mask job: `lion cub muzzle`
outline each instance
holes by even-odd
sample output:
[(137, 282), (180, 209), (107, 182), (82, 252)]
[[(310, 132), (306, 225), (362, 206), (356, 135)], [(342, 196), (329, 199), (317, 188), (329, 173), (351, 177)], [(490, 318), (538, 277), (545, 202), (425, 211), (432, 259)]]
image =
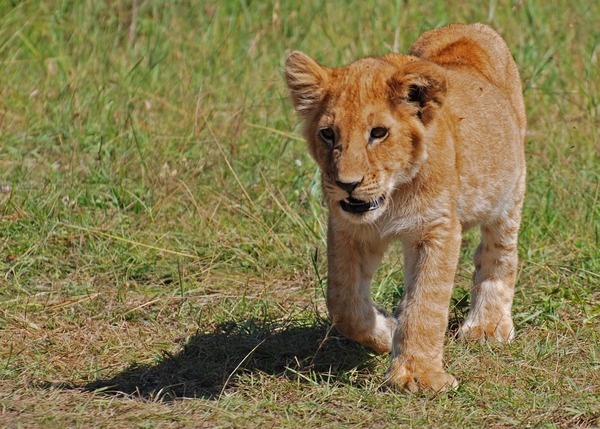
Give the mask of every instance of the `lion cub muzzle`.
[(365, 201), (352, 196), (352, 192), (363, 182), (363, 178), (359, 181), (349, 182), (344, 182), (339, 180), (335, 180), (336, 185), (348, 193), (348, 197), (339, 201), (341, 207), (345, 212), (359, 214), (375, 210), (381, 207), (385, 200), (385, 196), (382, 196), (374, 200)]

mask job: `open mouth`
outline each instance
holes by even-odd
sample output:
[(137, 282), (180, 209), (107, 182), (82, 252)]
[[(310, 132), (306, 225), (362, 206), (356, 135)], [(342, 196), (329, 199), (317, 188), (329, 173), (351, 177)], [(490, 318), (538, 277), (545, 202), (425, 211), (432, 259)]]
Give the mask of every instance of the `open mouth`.
[(354, 213), (362, 213), (375, 210), (379, 208), (383, 203), (385, 199), (385, 196), (381, 196), (380, 198), (374, 201), (364, 201), (349, 197), (345, 199), (340, 201), (340, 205), (342, 209), (347, 212)]

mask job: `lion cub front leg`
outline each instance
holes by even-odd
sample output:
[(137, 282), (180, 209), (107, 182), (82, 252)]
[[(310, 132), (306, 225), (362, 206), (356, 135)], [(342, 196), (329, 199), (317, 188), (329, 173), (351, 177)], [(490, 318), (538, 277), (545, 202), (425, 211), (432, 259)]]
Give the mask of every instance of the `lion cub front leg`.
[(384, 354), (391, 352), (392, 336), (396, 323), (394, 318), (376, 307), (373, 303), (370, 296), (370, 284), (373, 274), (380, 262), (387, 244), (367, 242), (357, 239), (354, 235), (342, 230), (337, 230), (330, 224), (328, 232), (328, 273), (327, 306), (334, 325), (338, 331), (347, 337), (373, 349), (378, 353)]
[(449, 306), (460, 247), (461, 228), (458, 220), (450, 220), (430, 228), (420, 237), (404, 243), (405, 271), (405, 292), (397, 310), (397, 327), (394, 334), (390, 368), (386, 375), (386, 382), (394, 387), (406, 388), (413, 392), (424, 390), (438, 392), (457, 385), (455, 378), (444, 371), (442, 361), (445, 332), (447, 327)]

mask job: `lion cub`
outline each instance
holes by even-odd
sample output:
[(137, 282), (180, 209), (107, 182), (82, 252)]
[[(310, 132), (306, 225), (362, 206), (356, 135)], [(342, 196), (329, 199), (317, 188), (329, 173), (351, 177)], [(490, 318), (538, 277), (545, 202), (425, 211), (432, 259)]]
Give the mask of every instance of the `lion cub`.
[[(341, 333), (381, 353), (391, 352), (391, 364), (386, 377), (388, 384), (416, 391), (423, 389), (437, 391), (458, 385), (454, 377), (444, 371), (442, 357), (449, 307), (463, 230), (480, 224), (482, 240), (476, 252), (471, 310), (460, 329), (460, 336), (508, 341), (513, 338), (512, 306), (517, 265), (517, 242), (525, 185), (524, 143), (526, 118), (518, 69), (505, 43), (495, 31), (483, 24), (451, 25), (424, 33), (414, 44), (409, 55), (393, 54), (362, 59), (342, 68), (327, 68), (300, 52), (292, 52), (285, 62), (285, 75), (296, 111), (303, 120), (305, 137), (311, 153), (322, 171), (322, 186), (329, 208), (327, 305), (334, 324)], [(370, 280), (391, 241), (398, 239), (403, 243), (405, 263), (405, 292), (393, 316), (375, 306), (370, 297)]]

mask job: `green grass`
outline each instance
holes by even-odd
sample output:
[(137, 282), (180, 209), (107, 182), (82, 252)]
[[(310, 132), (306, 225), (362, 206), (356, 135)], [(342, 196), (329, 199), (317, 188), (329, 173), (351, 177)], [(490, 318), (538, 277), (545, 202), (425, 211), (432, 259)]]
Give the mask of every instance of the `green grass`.
[[(567, 428), (600, 426), (600, 142), (599, 3), (591, 1), (415, 2), (320, 2), (180, 1), (0, 0), (0, 369), (0, 427), (405, 427)], [(375, 356), (331, 330), (324, 307), (326, 211), (320, 197), (318, 172), (305, 147), (283, 83), (281, 67), (287, 51), (300, 48), (328, 65), (340, 65), (363, 56), (407, 49), (422, 31), (448, 23), (486, 21), (502, 32), (521, 70), (529, 119), (527, 146), (528, 186), (520, 244), (521, 265), (514, 307), (517, 337), (511, 345), (466, 344), (447, 337), (446, 366), (462, 383), (457, 392), (433, 398), (390, 391), (381, 386), (388, 358)], [(391, 250), (377, 274), (372, 294), (390, 310), (401, 296), (401, 254)], [(467, 234), (451, 311), (450, 329), (465, 316), (476, 233)]]

